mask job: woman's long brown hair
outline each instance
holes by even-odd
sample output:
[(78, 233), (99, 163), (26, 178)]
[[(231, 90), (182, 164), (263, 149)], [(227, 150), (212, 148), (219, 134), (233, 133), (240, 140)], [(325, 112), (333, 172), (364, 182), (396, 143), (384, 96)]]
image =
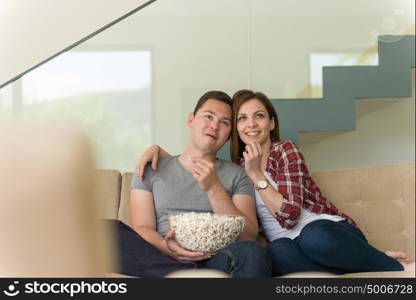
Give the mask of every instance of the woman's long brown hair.
[(230, 152), (231, 158), (233, 162), (237, 162), (237, 158), (242, 157), (242, 154), (245, 148), (245, 145), (238, 135), (237, 127), (238, 117), (237, 119), (238, 112), (242, 104), (250, 100), (255, 99), (262, 103), (265, 107), (269, 115), (269, 118), (274, 120), (275, 124), (274, 129), (270, 131), (270, 137), (272, 142), (280, 141), (279, 125), (278, 118), (276, 111), (267, 96), (260, 92), (255, 92), (248, 90), (243, 89), (236, 92), (233, 96), (233, 126), (231, 136), (231, 143)]

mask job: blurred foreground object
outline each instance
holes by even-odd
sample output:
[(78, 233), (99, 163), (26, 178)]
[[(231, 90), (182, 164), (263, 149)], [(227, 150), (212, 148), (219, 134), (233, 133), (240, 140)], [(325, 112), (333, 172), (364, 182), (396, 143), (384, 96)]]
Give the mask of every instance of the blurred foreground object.
[(166, 278), (232, 278), (227, 274), (225, 273), (217, 270), (209, 269), (194, 269), (190, 270), (182, 270), (173, 272), (167, 275)]
[(96, 277), (103, 276), (113, 268), (111, 242), (99, 219), (102, 209), (96, 196), (93, 172), (93, 158), (89, 143), (83, 135), (71, 129), (56, 129), (56, 124), (45, 126), (7, 122), (0, 122), (0, 271), (0, 277)]

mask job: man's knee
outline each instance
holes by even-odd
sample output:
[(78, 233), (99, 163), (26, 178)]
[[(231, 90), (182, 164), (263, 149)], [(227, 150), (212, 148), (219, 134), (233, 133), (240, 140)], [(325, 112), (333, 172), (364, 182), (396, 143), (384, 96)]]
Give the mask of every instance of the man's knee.
[(268, 261), (269, 259), (267, 253), (267, 252), (263, 246), (254, 241), (245, 240), (243, 241), (238, 241), (233, 244), (230, 248), (230, 249), (234, 256), (239, 257), (243, 257), (245, 261), (246, 260), (250, 258), (251, 259), (264, 260)]
[(237, 241), (228, 249), (233, 257), (233, 259), (235, 270), (239, 270), (240, 274), (236, 275), (239, 277), (270, 277), (272, 273), (271, 260), (266, 251), (264, 247), (254, 241)]
[(241, 241), (238, 241), (233, 244), (233, 248), (239, 249), (239, 251), (246, 252), (257, 252), (261, 253), (264, 252), (265, 248), (260, 245), (257, 242), (249, 240), (245, 240)]
[(276, 257), (280, 259), (287, 259), (294, 251), (293, 247), (295, 247), (294, 242), (292, 239), (288, 238), (280, 238), (269, 243), (266, 248), (267, 253), (272, 257)]

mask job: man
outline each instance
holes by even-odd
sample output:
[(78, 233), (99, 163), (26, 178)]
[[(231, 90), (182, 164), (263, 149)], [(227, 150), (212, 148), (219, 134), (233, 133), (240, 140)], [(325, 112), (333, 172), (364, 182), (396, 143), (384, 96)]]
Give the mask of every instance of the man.
[[(142, 181), (134, 174), (131, 187), (131, 200), (132, 228), (122, 223), (117, 223), (120, 240), (120, 248), (122, 273), (144, 277), (160, 277), (176, 270), (194, 268), (209, 268), (223, 271), (234, 277), (271, 277), (271, 269), (269, 259), (263, 248), (254, 242), (258, 229), (252, 183), (241, 167), (216, 158), (216, 153), (230, 137), (232, 122), (231, 98), (225, 92), (211, 91), (204, 94), (198, 102), (193, 113), (188, 116), (188, 126), (191, 132), (187, 146), (181, 155), (161, 159), (157, 170), (147, 167), (145, 171), (145, 177)], [(246, 223), (238, 241), (213, 256), (185, 249), (176, 242), (174, 232), (169, 229), (168, 214), (177, 211), (211, 212), (220, 214), (241, 215), (246, 216)]]

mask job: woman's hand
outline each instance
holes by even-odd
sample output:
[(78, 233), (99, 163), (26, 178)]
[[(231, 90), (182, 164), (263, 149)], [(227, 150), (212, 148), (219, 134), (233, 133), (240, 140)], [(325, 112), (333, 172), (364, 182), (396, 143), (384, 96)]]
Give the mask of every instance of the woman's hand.
[(264, 178), (263, 172), (261, 164), (262, 164), (262, 152), (260, 144), (257, 142), (254, 142), (246, 144), (245, 151), (243, 152), (243, 156), (245, 160), (245, 169), (247, 174), (252, 180), (255, 183), (262, 178)]
[(169, 256), (178, 261), (198, 261), (210, 258), (212, 256), (209, 254), (205, 254), (202, 252), (191, 251), (184, 248), (179, 245), (175, 238), (175, 232), (173, 231), (169, 231), (166, 235), (164, 240), (166, 248), (165, 254)]
[(153, 170), (156, 170), (158, 162), (160, 157), (169, 157), (172, 155), (164, 150), (164, 149), (157, 145), (152, 145), (142, 154), (136, 166), (136, 173), (143, 181), (144, 177), (144, 173), (145, 167), (147, 163), (151, 162), (151, 166)]
[(157, 164), (159, 159), (160, 152), (159, 154), (160, 148), (158, 145), (152, 145), (141, 155), (138, 162), (136, 166), (136, 173), (143, 181), (144, 177), (144, 170), (147, 163), (151, 162), (152, 169), (154, 170), (157, 168)]

